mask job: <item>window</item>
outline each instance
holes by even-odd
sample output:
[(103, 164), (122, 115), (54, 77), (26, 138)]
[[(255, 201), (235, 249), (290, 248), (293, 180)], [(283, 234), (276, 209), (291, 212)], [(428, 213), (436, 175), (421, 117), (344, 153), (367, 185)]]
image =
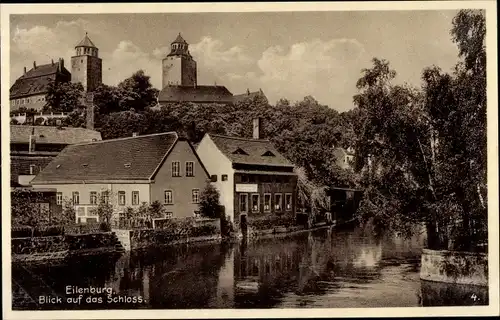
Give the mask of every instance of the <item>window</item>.
[(140, 202), (139, 195), (139, 191), (132, 191), (132, 205), (139, 205), (139, 200)]
[(172, 164), (172, 177), (180, 177), (180, 162), (178, 161), (173, 161)]
[(274, 153), (270, 152), (272, 151), (267, 151), (263, 154), (262, 155), (262, 156), (267, 157), (273, 157), (275, 156)]
[(118, 194), (118, 204), (122, 206), (124, 206), (126, 203), (126, 198), (125, 191), (119, 191)]
[(109, 195), (108, 191), (103, 191), (101, 194), (101, 199), (102, 203), (107, 204), (109, 203)]
[(241, 182), (245, 183), (249, 181), (249, 179), (247, 175), (242, 175), (241, 178)]
[(200, 211), (194, 211), (194, 217), (196, 218), (200, 218), (201, 216), (201, 215)]
[(227, 174), (223, 174), (222, 176), (221, 174), (221, 180), (224, 181), (228, 181), (228, 175)]
[(33, 164), (29, 166), (29, 173), (30, 175), (34, 175), (35, 173), (35, 167), (36, 169), (35, 164), (34, 166)]
[(243, 150), (244, 149), (238, 148), (233, 152), (233, 154), (240, 155), (248, 155), (248, 153)]
[(173, 212), (165, 212), (165, 218), (167, 219), (171, 219), (173, 216)]
[(57, 192), (56, 195), (56, 204), (58, 205), (62, 205), (62, 192)]
[(282, 209), (282, 195), (280, 194), (275, 194), (275, 210), (277, 211), (281, 211)]
[(247, 212), (248, 200), (248, 195), (246, 194), (240, 194), (240, 212)]
[(79, 204), (79, 192), (73, 192), (72, 194), (72, 198), (73, 204)]
[(271, 194), (264, 194), (264, 211), (270, 211), (271, 209)]
[(187, 161), (186, 164), (186, 176), (189, 177), (194, 177), (194, 162), (192, 161)]
[(292, 194), (285, 194), (285, 210), (290, 211), (292, 210)]
[(197, 204), (198, 202), (199, 204), (199, 189), (193, 189), (192, 192), (192, 202)]
[(260, 198), (259, 194), (252, 194), (251, 198), (252, 202), (252, 212), (260, 212)]
[(173, 191), (171, 190), (165, 190), (164, 193), (164, 204), (170, 205), (173, 204)]
[(94, 204), (93, 205), (97, 204), (97, 192), (93, 191), (91, 192), (90, 193), (90, 204)]

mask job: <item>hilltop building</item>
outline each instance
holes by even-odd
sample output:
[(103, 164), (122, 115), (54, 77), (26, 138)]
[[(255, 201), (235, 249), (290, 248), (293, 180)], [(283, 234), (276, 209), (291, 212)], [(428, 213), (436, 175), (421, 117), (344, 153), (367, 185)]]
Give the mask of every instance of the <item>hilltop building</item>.
[(15, 111), (21, 108), (26, 109), (33, 109), (39, 113), (46, 104), (46, 96), (49, 84), (56, 82), (65, 82), (82, 83), (86, 92), (91, 92), (97, 88), (102, 82), (102, 61), (98, 55), (98, 49), (86, 34), (84, 38), (75, 47), (75, 56), (71, 57), (71, 73), (65, 68), (64, 59), (60, 58), (57, 62), (52, 61), (50, 64), (38, 65), (33, 61), (33, 68), (27, 71), (25, 66), (23, 75), (17, 79), (10, 89), (10, 107), (11, 111)]
[(10, 106), (12, 112), (20, 108), (33, 109), (40, 112), (46, 103), (45, 98), (49, 84), (55, 82), (67, 82), (71, 81), (71, 73), (64, 67), (64, 59), (60, 58), (58, 62), (52, 61), (50, 64), (38, 65), (33, 61), (33, 68), (27, 71), (25, 66), (23, 75), (17, 79), (10, 89)]
[(246, 94), (234, 96), (225, 86), (219, 85), (199, 85), (197, 81), (197, 64), (189, 51), (189, 45), (180, 34), (171, 44), (171, 51), (162, 61), (162, 89), (159, 94), (158, 99), (159, 104), (182, 102), (230, 104), (260, 95), (267, 100), (262, 90), (255, 92), (250, 92), (248, 89)]
[(75, 47), (75, 56), (71, 56), (71, 69), (72, 77), (71, 81), (74, 83), (81, 83), (86, 92), (93, 92), (102, 82), (102, 60), (98, 54), (98, 49), (90, 39), (86, 33), (84, 38)]

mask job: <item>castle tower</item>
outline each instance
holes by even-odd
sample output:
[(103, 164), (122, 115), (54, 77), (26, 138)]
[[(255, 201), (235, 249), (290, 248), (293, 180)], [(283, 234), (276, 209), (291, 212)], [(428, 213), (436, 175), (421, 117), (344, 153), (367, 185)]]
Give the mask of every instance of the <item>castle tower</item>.
[(98, 49), (89, 38), (86, 32), (84, 39), (75, 46), (75, 56), (71, 57), (71, 66), (72, 82), (75, 83), (81, 82), (86, 92), (93, 92), (102, 82), (102, 59), (99, 58), (98, 53)]
[(162, 61), (162, 89), (169, 85), (188, 86), (196, 86), (197, 82), (197, 67), (196, 62), (189, 53), (188, 44), (179, 33), (176, 39), (171, 44), (171, 52)]

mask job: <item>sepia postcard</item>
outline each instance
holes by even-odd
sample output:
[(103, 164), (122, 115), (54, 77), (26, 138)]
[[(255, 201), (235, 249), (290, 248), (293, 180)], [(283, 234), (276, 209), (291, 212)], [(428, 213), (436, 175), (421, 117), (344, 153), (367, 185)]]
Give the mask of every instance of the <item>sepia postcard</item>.
[(388, 1), (383, 2), (40, 4), (1, 4), (2, 240), (3, 319), (122, 319), (332, 317), (499, 315), (497, 21), (495, 1)]

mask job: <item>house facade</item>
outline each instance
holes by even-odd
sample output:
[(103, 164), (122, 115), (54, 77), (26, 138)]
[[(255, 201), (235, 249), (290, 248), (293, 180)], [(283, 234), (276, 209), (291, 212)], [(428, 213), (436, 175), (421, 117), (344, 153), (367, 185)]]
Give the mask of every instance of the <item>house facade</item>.
[(99, 200), (112, 204), (115, 212), (114, 219), (118, 219), (120, 213), (128, 207), (137, 208), (143, 203), (149, 204), (158, 200), (163, 206), (166, 218), (194, 217), (198, 212), (200, 195), (209, 179), (208, 173), (198, 157), (194, 148), (186, 139), (181, 138), (174, 132), (156, 134), (130, 137), (68, 146), (32, 181), (34, 188), (52, 188), (57, 190), (57, 201), (61, 204), (67, 202), (74, 206), (76, 211), (76, 222), (99, 221), (95, 211)]
[(294, 171), (294, 166), (275, 149), (271, 142), (260, 138), (260, 122), (257, 118), (254, 122), (254, 135), (253, 139), (206, 134), (197, 148), (198, 155), (205, 165), (212, 178), (213, 183), (220, 192), (220, 201), (231, 220), (238, 224), (242, 218), (257, 218), (264, 215), (291, 215), (295, 216), (296, 212), (297, 193), (296, 189), (297, 183), (297, 177)]
[(345, 169), (352, 169), (354, 161), (355, 153), (354, 148), (350, 147), (346, 149), (344, 148), (338, 147), (333, 150), (333, 153), (336, 160), (336, 163), (340, 168)]

